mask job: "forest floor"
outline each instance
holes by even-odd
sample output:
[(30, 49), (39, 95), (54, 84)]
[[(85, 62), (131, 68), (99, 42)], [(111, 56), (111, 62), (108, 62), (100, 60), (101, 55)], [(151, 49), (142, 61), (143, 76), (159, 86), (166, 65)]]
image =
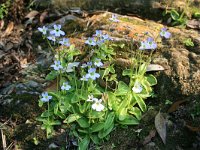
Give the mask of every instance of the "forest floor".
[[(77, 47), (81, 49), (84, 46), (83, 37), (89, 37), (96, 29), (100, 29), (125, 42), (127, 37), (136, 38), (146, 30), (155, 36), (160, 33), (158, 29), (165, 25), (152, 20), (143, 19), (133, 16), (118, 15), (121, 22), (120, 24), (111, 24), (106, 21), (113, 13), (101, 11), (90, 13), (79, 10), (71, 10), (64, 12), (50, 9), (29, 11), (21, 4), (9, 13), (7, 18), (0, 20), (0, 125), (1, 135), (0, 150), (5, 146), (9, 149), (22, 150), (30, 149), (41, 150), (51, 149), (49, 147), (55, 147), (55, 149), (65, 149), (73, 139), (69, 139), (65, 130), (61, 129), (56, 129), (56, 136), (50, 139), (46, 138), (45, 131), (41, 130), (40, 123), (35, 120), (41, 113), (43, 109), (38, 106), (38, 100), (40, 93), (46, 90), (50, 90), (54, 88), (54, 83), (45, 82), (45, 76), (52, 61), (53, 57), (37, 29), (39, 26), (48, 25), (55, 23), (61, 23), (68, 36)], [(139, 125), (127, 127), (116, 127), (110, 136), (109, 140), (96, 147), (92, 144), (90, 149), (99, 149), (106, 150), (110, 149), (119, 150), (145, 149), (160, 150), (164, 149), (168, 150), (173, 149), (177, 150), (200, 149), (200, 50), (200, 42), (199, 29), (169, 27), (169, 31), (173, 34), (173, 38), (169, 41), (164, 41), (164, 44), (160, 45), (158, 51), (154, 54), (152, 63), (160, 65), (164, 67), (165, 71), (153, 72), (158, 79), (158, 85), (155, 86), (155, 97), (148, 99), (148, 110), (145, 112)], [(164, 144), (155, 127), (155, 118), (160, 111), (163, 119), (157, 120), (157, 123), (166, 124), (167, 130), (161, 128), (161, 132), (166, 133), (166, 143)], [(183, 40), (191, 38), (194, 43), (193, 47), (185, 46)], [(118, 50), (119, 57), (125, 58), (128, 52)], [(70, 149), (77, 149), (71, 143)], [(9, 16), (12, 16), (10, 20)]]

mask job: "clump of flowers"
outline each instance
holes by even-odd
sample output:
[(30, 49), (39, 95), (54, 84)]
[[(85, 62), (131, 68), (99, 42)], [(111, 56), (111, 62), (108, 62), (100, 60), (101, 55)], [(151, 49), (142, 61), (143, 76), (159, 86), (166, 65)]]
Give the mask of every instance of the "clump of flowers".
[[(55, 55), (54, 63), (49, 67), (53, 70), (46, 76), (46, 80), (57, 80), (57, 90), (54, 92), (51, 91), (42, 93), (39, 103), (39, 106), (43, 106), (46, 101), (48, 106), (46, 111), (42, 113), (38, 120), (42, 122), (42, 129), (45, 129), (49, 138), (54, 132), (54, 126), (65, 124), (71, 129), (69, 135), (72, 135), (77, 138), (79, 149), (84, 150), (88, 148), (90, 141), (98, 145), (109, 136), (116, 124), (125, 125), (138, 125), (142, 115), (142, 112), (146, 111), (146, 105), (144, 100), (151, 96), (152, 88), (157, 82), (156, 78), (152, 75), (146, 73), (147, 67), (150, 61), (143, 60), (144, 50), (155, 50), (157, 47), (156, 41), (150, 37), (146, 40), (141, 42), (139, 49), (134, 56), (135, 64), (123, 70), (122, 75), (119, 77), (115, 70), (115, 64), (113, 58), (116, 54), (114, 48), (117, 44), (112, 44), (112, 41), (109, 35), (100, 30), (96, 30), (95, 34), (87, 39), (85, 42), (87, 48), (91, 48), (90, 60), (82, 62), (77, 60), (80, 51), (75, 49), (74, 45), (70, 43), (68, 38), (62, 37), (66, 34), (61, 29), (61, 25), (54, 25), (52, 30), (44, 26), (37, 29), (42, 33), (43, 38), (53, 42), (62, 45), (63, 50), (55, 51), (53, 48), (52, 50)], [(164, 27), (159, 35), (168, 39), (171, 35)], [(116, 15), (114, 15), (108, 20), (115, 22), (119, 22)], [(129, 76), (129, 82), (124, 82), (123, 76)], [(151, 55), (148, 55), (149, 59), (151, 59)]]

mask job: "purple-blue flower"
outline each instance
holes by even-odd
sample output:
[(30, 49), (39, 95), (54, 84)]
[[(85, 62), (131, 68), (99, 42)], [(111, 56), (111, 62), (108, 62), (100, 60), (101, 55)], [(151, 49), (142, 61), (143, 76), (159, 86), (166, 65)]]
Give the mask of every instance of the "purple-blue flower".
[(70, 89), (71, 87), (68, 82), (64, 82), (62, 86), (61, 87), (62, 90), (66, 90), (66, 91)]
[(56, 42), (56, 40), (55, 36), (48, 36), (47, 39), (51, 41)]
[(160, 34), (161, 37), (165, 37), (167, 39), (171, 37), (171, 33), (167, 31), (167, 28), (162, 28)]
[(50, 66), (54, 68), (54, 70), (56, 70), (57, 71), (62, 69), (64, 67), (61, 66), (61, 62), (59, 61), (54, 61), (54, 64)]
[(115, 22), (119, 22), (118, 18), (117, 20), (117, 15), (114, 14), (113, 13), (111, 18), (109, 18), (110, 21)]
[(100, 30), (96, 30), (96, 34), (95, 32), (94, 36), (99, 37), (103, 36), (102, 35), (102, 31)]
[(148, 37), (146, 41), (142, 41), (140, 46), (139, 49), (142, 50), (155, 49), (157, 48), (157, 44), (155, 42), (153, 38), (149, 37), (149, 39)]
[(61, 35), (65, 35), (65, 32), (61, 30), (61, 25), (54, 25), (54, 30), (50, 31), (50, 34), (56, 36), (56, 37), (60, 37)]
[(60, 44), (68, 47), (70, 46), (69, 39), (68, 38), (64, 38), (60, 41), (59, 42)]
[(103, 62), (102, 64), (101, 59), (96, 58), (94, 61), (94, 65), (98, 67), (99, 67), (103, 66)]
[(96, 68), (90, 68), (88, 71), (88, 72), (85, 77), (88, 79), (90, 79), (95, 80), (95, 79), (100, 77), (100, 74), (96, 73)]
[(97, 45), (96, 40), (95, 38), (90, 38), (89, 36), (88, 40), (84, 41), (86, 42), (84, 43), (92, 46), (96, 46)]
[(42, 28), (40, 27), (37, 29), (41, 32), (42, 32), (43, 35), (46, 35), (47, 33), (48, 28), (44, 26)]
[(51, 98), (52, 100), (52, 96), (49, 96), (47, 92), (43, 92), (45, 93), (42, 93), (42, 96), (41, 101), (44, 102), (48, 102)]

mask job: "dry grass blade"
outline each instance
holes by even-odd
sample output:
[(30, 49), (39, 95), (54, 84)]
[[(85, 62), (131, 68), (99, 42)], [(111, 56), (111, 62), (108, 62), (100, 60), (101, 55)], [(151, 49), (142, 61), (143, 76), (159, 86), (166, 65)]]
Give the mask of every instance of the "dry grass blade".
[(2, 128), (1, 130), (1, 134), (3, 147), (3, 150), (7, 150), (6, 137), (4, 134)]

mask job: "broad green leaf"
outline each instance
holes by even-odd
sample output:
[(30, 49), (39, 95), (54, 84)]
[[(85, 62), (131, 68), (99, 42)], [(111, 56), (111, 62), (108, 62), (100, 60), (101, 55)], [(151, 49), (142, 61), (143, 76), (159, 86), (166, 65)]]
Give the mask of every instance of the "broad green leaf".
[(120, 121), (124, 120), (127, 116), (128, 114), (127, 113), (127, 109), (125, 108), (123, 108), (119, 110), (119, 119)]
[(89, 121), (87, 118), (83, 118), (83, 117), (77, 120), (77, 121), (80, 127), (84, 128), (88, 128), (90, 126)]
[(115, 112), (118, 108), (119, 107), (119, 103), (117, 98), (114, 93), (110, 92), (107, 93), (108, 97), (108, 106), (110, 110), (115, 110)]
[(78, 132), (86, 134), (89, 134), (89, 131), (85, 129), (78, 129)]
[(135, 125), (139, 124), (139, 122), (136, 118), (132, 116), (128, 116), (127, 118), (122, 121), (119, 121), (120, 124), (125, 125)]
[(108, 129), (113, 123), (114, 125), (115, 114), (116, 113), (113, 112), (109, 113), (106, 119), (104, 127), (104, 130)]
[(122, 81), (119, 81), (118, 86), (118, 88), (115, 92), (115, 93), (117, 96), (126, 95), (129, 91), (130, 90), (127, 84)]
[(93, 119), (102, 118), (105, 114), (106, 113), (102, 111), (100, 112), (93, 110), (89, 112), (89, 115), (91, 119)]
[(123, 71), (122, 75), (125, 76), (132, 76), (132, 70), (130, 69), (127, 69), (123, 70)]
[(45, 80), (49, 80), (50, 81), (55, 79), (58, 75), (57, 71), (53, 70), (48, 74), (47, 75), (45, 79)]
[(133, 96), (140, 108), (143, 112), (146, 111), (146, 105), (144, 101), (139, 95), (135, 94), (133, 94)]
[(56, 115), (60, 117), (61, 119), (65, 119), (66, 117), (62, 112), (58, 111), (57, 111)]
[(111, 127), (106, 130), (102, 130), (98, 133), (98, 137), (101, 139), (105, 138), (108, 134), (109, 136), (109, 133), (113, 130), (114, 126), (114, 124), (113, 124), (110, 126)]
[(141, 76), (143, 76), (145, 73), (147, 69), (147, 64), (145, 63), (143, 63), (139, 68), (138, 74)]
[(180, 17), (179, 13), (175, 10), (171, 10), (170, 13), (171, 16), (173, 20), (178, 20)]
[(152, 89), (149, 82), (144, 78), (141, 82), (142, 85), (148, 93), (152, 92)]
[(124, 98), (120, 105), (118, 110), (117, 111), (117, 115), (118, 113), (119, 120), (124, 120), (128, 114), (127, 113), (127, 109), (130, 104), (132, 100), (132, 94), (129, 93), (126, 97), (125, 100)]
[(39, 101), (39, 107), (42, 107), (43, 106), (43, 102), (40, 100)]
[(57, 120), (52, 120), (54, 121), (50, 121), (50, 125), (61, 125), (61, 122)]
[(80, 101), (79, 96), (78, 97), (77, 93), (74, 93), (72, 98), (71, 99), (71, 103), (76, 103)]
[(90, 137), (93, 143), (97, 145), (98, 144), (100, 143), (100, 140), (97, 134), (90, 134)]
[(41, 117), (48, 117), (52, 115), (53, 115), (52, 111), (49, 111), (47, 110), (41, 114)]
[(157, 80), (153, 75), (149, 75), (147, 76), (146, 76), (148, 83), (149, 81), (150, 86), (156, 85), (157, 84)]
[(68, 124), (73, 122), (79, 119), (80, 118), (82, 117), (78, 114), (71, 114), (62, 122), (67, 123), (68, 123)]
[(91, 126), (90, 130), (93, 134), (93, 132), (97, 132), (103, 129), (104, 127), (104, 123), (102, 122), (98, 122), (100, 123), (96, 123)]
[(83, 139), (79, 141), (78, 148), (78, 150), (87, 150), (90, 142), (90, 139), (88, 135), (86, 135)]
[(58, 106), (59, 107), (57, 102), (54, 106), (54, 114), (57, 114), (58, 110)]
[(131, 114), (135, 115), (135, 116), (139, 121), (141, 119), (142, 115), (141, 110), (137, 107), (131, 107), (128, 112)]

